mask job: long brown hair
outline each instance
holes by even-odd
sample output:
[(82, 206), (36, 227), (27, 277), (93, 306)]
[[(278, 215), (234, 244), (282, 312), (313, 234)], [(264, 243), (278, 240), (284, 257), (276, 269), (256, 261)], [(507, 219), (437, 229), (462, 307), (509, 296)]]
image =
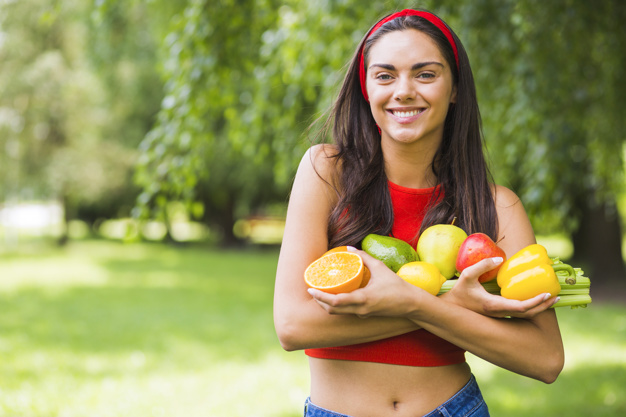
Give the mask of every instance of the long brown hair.
[(433, 204), (426, 214), (419, 233), (431, 225), (451, 222), (456, 217), (456, 224), (469, 234), (477, 232), (485, 233), (495, 240), (498, 228), (496, 211), (491, 188), (492, 178), (484, 158), (482, 129), (473, 76), (467, 55), (458, 37), (452, 32), (458, 51), (459, 64), (457, 68), (453, 51), (445, 35), (435, 26), (427, 20), (417, 16), (404, 16), (387, 22), (369, 37), (364, 37), (351, 61), (337, 99), (325, 124), (326, 131), (331, 129), (336, 151), (329, 157), (336, 158), (338, 202), (331, 213), (328, 227), (329, 247), (344, 245), (358, 246), (367, 234), (374, 233), (386, 235), (390, 233), (393, 222), (393, 209), (384, 168), (384, 160), (380, 140), (380, 135), (369, 106), (362, 94), (359, 79), (359, 66), (360, 50), (364, 53), (366, 64), (371, 46), (381, 37), (392, 31), (414, 29), (429, 35), (437, 45), (452, 71), (457, 91), (456, 103), (451, 104), (445, 121), (443, 139), (431, 165), (439, 186), (432, 199)]

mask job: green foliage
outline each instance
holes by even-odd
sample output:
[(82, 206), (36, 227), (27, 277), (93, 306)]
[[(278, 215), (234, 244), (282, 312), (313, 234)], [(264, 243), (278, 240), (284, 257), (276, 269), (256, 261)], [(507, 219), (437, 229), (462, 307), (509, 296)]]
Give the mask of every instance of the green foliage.
[[(163, 75), (167, 87), (157, 124), (141, 145), (141, 161), (137, 178), (144, 191), (139, 201), (145, 215), (149, 206), (162, 206), (168, 199), (203, 200), (210, 206), (235, 209), (240, 215), (285, 194), (298, 161), (307, 145), (308, 126), (330, 106), (342, 77), (344, 67), (367, 28), (383, 14), (416, 4), (405, 1), (371, 1), (366, 8), (352, 0), (318, 2), (251, 0), (240, 3), (197, 1), (189, 2), (184, 12), (177, 16), (165, 43), (168, 55)], [(617, 78), (624, 65), (624, 5), (614, 0), (598, 5), (580, 1), (540, 4), (535, 0), (534, 1), (426, 2), (419, 4), (443, 16), (459, 33), (473, 62), (488, 144), (496, 179), (519, 192), (535, 224), (543, 232), (572, 232), (578, 221), (577, 204), (581, 197), (610, 201), (623, 185), (622, 152), (624, 119), (621, 115), (624, 88)]]
[(623, 22), (626, 17), (626, 8), (623, 2), (607, 1), (597, 5), (581, 1), (551, 2), (525, 1), (485, 1), (463, 5), (459, 23), (474, 66), (486, 135), (497, 177), (519, 193), (535, 224), (543, 233), (575, 230), (580, 219), (578, 204), (589, 201), (613, 201), (624, 184), (622, 147), (625, 139), (626, 119), (622, 116), (626, 87), (619, 79), (620, 71), (626, 64), (626, 31)]
[(328, 107), (342, 74), (342, 69), (368, 26), (386, 9), (383, 2), (374, 2), (366, 8), (356, 7), (357, 1), (329, 1), (321, 2), (249, 0), (242, 2), (191, 1), (183, 13), (176, 17), (172, 32), (164, 40), (169, 56), (164, 66), (166, 93), (156, 125), (140, 146), (141, 156), (137, 177), (144, 190), (139, 200), (143, 215), (149, 215), (149, 207), (156, 207), (159, 213), (168, 199), (199, 200), (206, 202), (208, 217), (213, 211), (234, 210), (241, 215), (269, 202), (283, 200), (298, 162), (309, 143), (305, 134), (309, 125)]
[[(69, 24), (73, 17), (71, 13), (57, 4), (41, 1), (32, 1), (28, 5), (23, 2), (9, 2), (2, 4), (2, 17), (3, 43), (0, 52), (3, 64), (0, 68), (0, 104), (3, 114), (1, 141), (7, 151), (0, 166), (4, 180), (1, 194), (6, 198), (21, 193), (37, 194), (51, 185), (57, 185), (41, 179), (46, 178), (48, 165), (53, 164), (57, 156), (55, 151), (70, 142), (79, 142), (93, 131), (95, 114), (90, 108), (99, 97), (93, 93), (101, 87), (94, 84), (88, 71), (74, 64), (81, 54), (79, 43), (68, 42), (69, 37), (81, 38), (85, 27), (79, 24)], [(78, 111), (83, 124), (81, 128), (69, 114)], [(68, 134), (68, 130), (83, 131), (83, 135), (80, 139)]]
[(212, 204), (220, 208), (231, 205), (231, 193), (254, 197), (257, 192), (259, 180), (267, 185), (260, 192), (271, 191), (273, 181), (271, 169), (272, 160), (266, 161), (269, 169), (260, 169), (261, 163), (269, 157), (267, 140), (259, 134), (259, 123), (253, 123), (255, 108), (253, 104), (255, 64), (258, 60), (261, 34), (274, 18), (271, 3), (248, 14), (238, 13), (238, 7), (251, 8), (254, 3), (236, 4), (225, 2), (193, 1), (188, 4), (183, 13), (174, 18), (172, 32), (164, 39), (168, 54), (164, 66), (165, 90), (157, 125), (146, 137), (140, 147), (142, 153), (136, 179), (145, 189), (139, 200), (143, 204), (154, 203), (161, 209), (169, 198), (191, 201), (199, 184), (208, 184), (207, 194)]
[(192, 0), (181, 2), (162, 0), (97, 1), (83, 0), (55, 1), (30, 0), (1, 3), (0, 123), (0, 196), (63, 197), (71, 211), (115, 213), (115, 207), (132, 204), (137, 193), (131, 175), (141, 189), (136, 215), (163, 217), (167, 201), (202, 202), (202, 219), (208, 223), (224, 223), (227, 229), (237, 219), (272, 203), (284, 202), (296, 166), (317, 131), (308, 129), (330, 107), (344, 73), (344, 68), (365, 31), (382, 15), (407, 7), (425, 7), (441, 15), (457, 31), (466, 46), (475, 72), (487, 143), (497, 181), (513, 188), (521, 196), (536, 228), (543, 233), (573, 231), (580, 220), (580, 206), (591, 201), (612, 203), (624, 186), (623, 155), (625, 119), (621, 116), (626, 87), (618, 78), (624, 65), (626, 5), (616, 0), (596, 4), (575, 0), (547, 3), (536, 0), (424, 1), (376, 0), (364, 7), (358, 0), (329, 0), (310, 2), (299, 0)]
[(54, 1), (35, 0), (27, 2), (3, 2), (0, 6), (2, 38), (0, 54), (3, 64), (0, 68), (0, 146), (7, 150), (0, 158), (0, 195), (4, 199), (35, 198), (62, 198), (71, 217), (77, 215), (114, 217), (122, 205), (132, 206), (136, 190), (131, 180), (133, 166), (137, 156), (137, 145), (149, 129), (157, 112), (162, 92), (161, 80), (155, 70), (157, 34), (150, 26), (150, 8), (140, 3), (95, 10), (91, 0)]

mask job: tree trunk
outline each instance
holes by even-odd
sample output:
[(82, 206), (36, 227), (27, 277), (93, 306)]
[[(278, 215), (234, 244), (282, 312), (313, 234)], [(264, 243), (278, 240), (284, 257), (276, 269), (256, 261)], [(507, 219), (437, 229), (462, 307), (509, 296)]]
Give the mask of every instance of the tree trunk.
[(69, 198), (66, 193), (63, 193), (61, 200), (64, 215), (63, 222), (63, 229), (60, 236), (57, 238), (56, 242), (58, 246), (64, 246), (68, 244), (69, 238), (69, 222), (74, 219), (73, 212), (75, 211), (72, 206)]
[(234, 232), (234, 226), (237, 219), (235, 217), (235, 198), (230, 192), (225, 200), (218, 206), (212, 202), (208, 194), (201, 195), (205, 208), (203, 220), (206, 224), (218, 230), (220, 234), (220, 246), (225, 247), (238, 247), (243, 246), (245, 242), (236, 236)]
[(619, 214), (615, 207), (614, 202), (610, 201), (603, 204), (595, 204), (589, 199), (584, 199), (578, 203), (581, 211), (581, 221), (578, 229), (574, 232), (572, 237), (574, 248), (573, 265), (582, 267), (586, 275), (592, 279), (592, 291), (595, 289), (604, 294), (611, 294), (616, 296), (622, 289), (626, 288), (626, 270), (622, 253), (622, 237)]
[(166, 233), (164, 237), (163, 238), (163, 242), (167, 243), (166, 244), (176, 245), (179, 243), (173, 238), (172, 233), (172, 225), (170, 219), (170, 217), (168, 211), (167, 206), (163, 208), (164, 223), (166, 227)]
[(234, 226), (236, 220), (232, 211), (227, 210), (220, 214), (219, 219), (220, 223), (220, 227), (222, 234), (221, 246), (226, 247), (237, 247), (241, 246), (245, 243), (234, 234)]

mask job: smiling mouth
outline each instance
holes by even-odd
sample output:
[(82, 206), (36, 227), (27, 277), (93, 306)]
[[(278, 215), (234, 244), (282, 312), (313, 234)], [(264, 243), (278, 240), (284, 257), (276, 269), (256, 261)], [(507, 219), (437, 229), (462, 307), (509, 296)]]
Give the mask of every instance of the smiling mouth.
[(407, 118), (415, 116), (425, 111), (425, 109), (420, 109), (418, 110), (404, 111), (394, 110), (390, 110), (391, 113), (395, 116), (402, 118)]

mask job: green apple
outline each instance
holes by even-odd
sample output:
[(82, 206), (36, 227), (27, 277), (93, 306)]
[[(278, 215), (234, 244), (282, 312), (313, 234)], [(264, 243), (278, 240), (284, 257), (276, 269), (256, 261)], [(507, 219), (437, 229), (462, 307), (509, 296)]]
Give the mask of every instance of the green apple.
[(464, 230), (452, 224), (440, 224), (428, 227), (422, 234), (419, 239), (417, 245), (417, 254), (420, 260), (431, 263), (438, 267), (441, 273), (446, 279), (450, 279), (455, 276), (456, 270), (456, 261), (458, 252), (461, 245), (468, 236)]

